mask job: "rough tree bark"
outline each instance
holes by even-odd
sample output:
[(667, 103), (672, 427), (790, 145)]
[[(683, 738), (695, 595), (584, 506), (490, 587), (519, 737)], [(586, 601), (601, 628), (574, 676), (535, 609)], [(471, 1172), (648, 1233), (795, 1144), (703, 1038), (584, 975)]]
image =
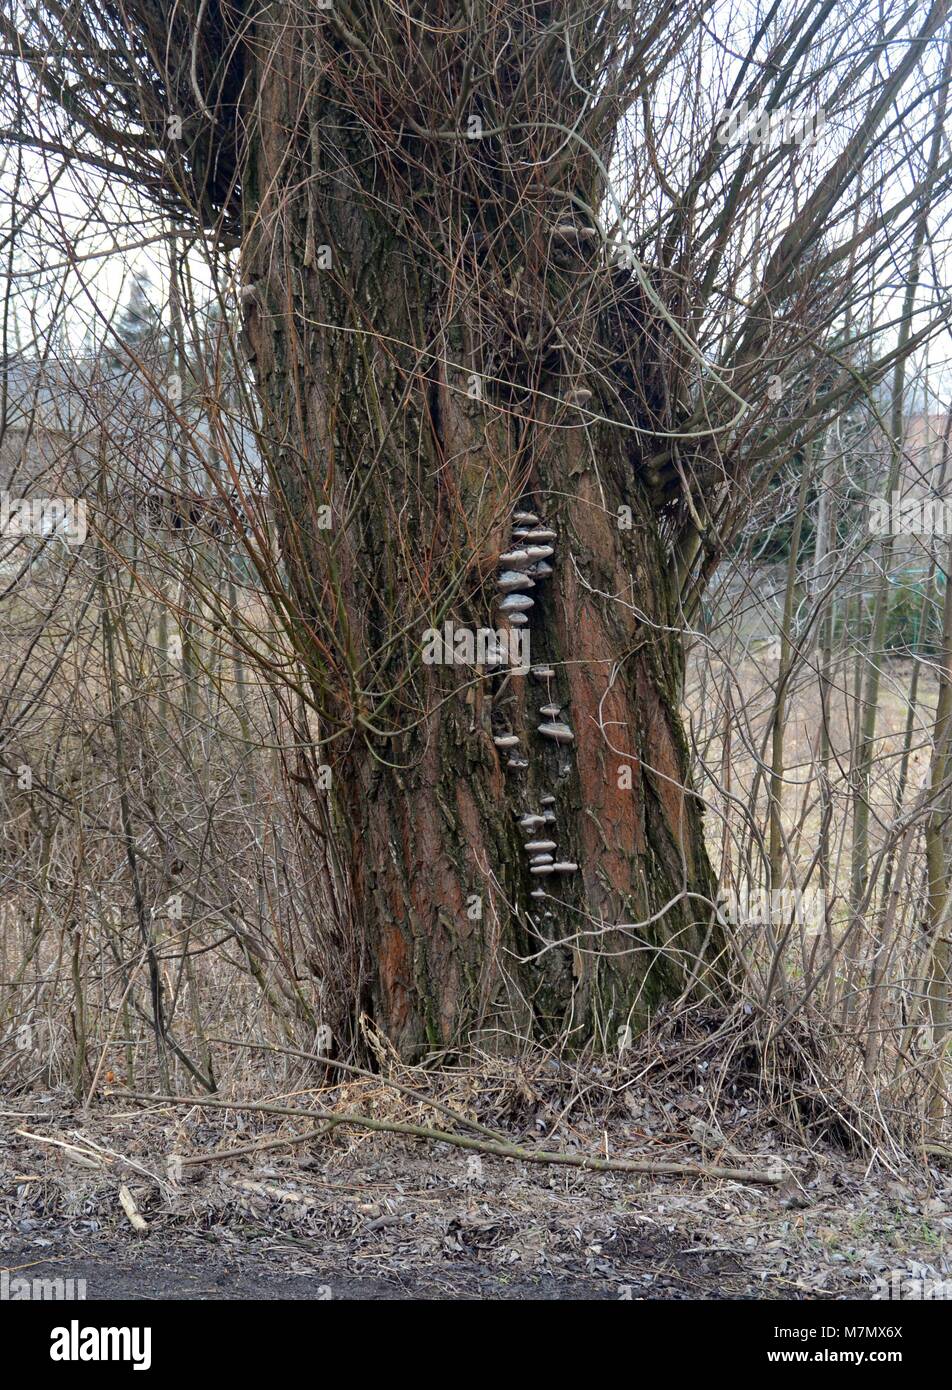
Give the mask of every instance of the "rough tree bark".
[[(290, 595), (273, 594), (308, 669), (313, 719), (305, 740), (333, 777), (316, 820), (329, 828), (337, 942), (364, 962), (362, 1005), (407, 1056), (464, 1039), (615, 1037), (677, 991), (718, 986), (722, 937), (711, 927), (713, 888), (679, 720), (681, 593), (690, 618), (722, 554), (785, 462), (820, 439), (836, 415), (896, 366), (891, 334), (883, 352), (858, 329), (833, 372), (842, 319), (860, 324), (923, 207), (941, 207), (952, 166), (925, 156), (932, 122), (915, 117), (933, 80), (934, 38), (948, 26), (948, 0), (935, 0), (888, 19), (811, 3), (719, 33), (719, 16), (672, 0), (577, 5), (548, 0), (131, 0), (40, 3), (0, 22), (13, 63), (13, 128), (47, 160), (61, 122), (65, 162), (133, 185), (219, 253), (241, 243), (241, 297)], [(532, 660), (553, 666), (553, 683), (422, 661), (428, 627), (497, 627), (495, 583), (515, 509), (535, 512), (558, 534), (550, 576), (534, 587)], [(763, 117), (821, 116), (828, 97), (836, 106), (830, 147), (818, 159), (762, 141)], [(537, 897), (517, 819), (555, 806), (542, 832), (579, 871), (543, 877), (547, 897)], [(913, 181), (900, 198), (877, 198), (898, 137)], [(574, 743), (555, 746), (535, 734), (543, 701), (573, 725)], [(916, 352), (945, 320), (939, 303), (897, 352)], [(515, 731), (528, 766), (513, 769), (497, 738)], [(631, 179), (616, 207), (607, 171), (624, 167)], [(652, 268), (614, 256), (625, 233)], [(335, 1001), (342, 1032), (356, 992), (342, 986)], [(21, 73), (33, 74), (36, 100), (21, 100)], [(757, 139), (732, 118), (756, 111)], [(730, 121), (707, 108), (726, 100)]]
[[(713, 961), (720, 943), (710, 904), (715, 895), (678, 712), (683, 663), (657, 476), (651, 489), (642, 468), (625, 421), (612, 375), (620, 355), (611, 333), (640, 332), (639, 357), (675, 353), (643, 295), (598, 243), (593, 210), (603, 193), (600, 160), (538, 129), (526, 136), (415, 135), (369, 91), (375, 56), (325, 34), (280, 24), (279, 9), (251, 35), (247, 156), (242, 170), (245, 336), (260, 393), (286, 567), (299, 614), (296, 639), (308, 662), (336, 831), (343, 838), (348, 912), (370, 962), (363, 1005), (404, 1056), (459, 1042), (561, 1034), (615, 1045), (619, 1030), (640, 1025), (662, 1001), (697, 983), (699, 960)], [(427, 627), (497, 628), (495, 579), (517, 508), (530, 510), (557, 533), (550, 577), (537, 584), (528, 628), (532, 663), (554, 668), (552, 681), (422, 662)], [(531, 877), (518, 820), (551, 795), (556, 819), (543, 830), (579, 872)], [(543, 98), (538, 85), (569, 80), (554, 57), (536, 74), (528, 34), (495, 76), (522, 112)], [(407, 47), (400, 90), (417, 93), (419, 111), (454, 107), (420, 48)], [(551, 701), (574, 730), (574, 744), (555, 744), (538, 735), (539, 707)], [(528, 769), (510, 769), (493, 735), (516, 732)]]

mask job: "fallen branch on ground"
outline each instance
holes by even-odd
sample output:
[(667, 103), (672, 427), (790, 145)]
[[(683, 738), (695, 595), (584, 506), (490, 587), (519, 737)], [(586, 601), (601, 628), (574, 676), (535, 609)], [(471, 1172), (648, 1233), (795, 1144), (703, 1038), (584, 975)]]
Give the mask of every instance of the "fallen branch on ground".
[(208, 1154), (180, 1157), (181, 1166), (202, 1164), (225, 1160), (236, 1157), (250, 1155), (279, 1148), (296, 1146), (326, 1136), (335, 1128), (335, 1123), (331, 1122), (297, 1135), (286, 1136), (212, 1152)]
[(47, 1136), (40, 1135), (18, 1128), (13, 1132), (29, 1140), (59, 1148), (67, 1152), (73, 1161), (84, 1167), (99, 1170), (105, 1166), (105, 1160), (95, 1152), (70, 1143)]
[(130, 1191), (127, 1186), (121, 1185), (118, 1193), (121, 1206), (130, 1223), (138, 1234), (146, 1234), (149, 1228), (147, 1222), (140, 1214)]
[(437, 1100), (402, 1083), (389, 1076), (319, 1054), (296, 1049), (217, 1037), (207, 1040), (215, 1043), (243, 1047), (295, 1057), (331, 1067), (347, 1074), (362, 1077), (391, 1088), (408, 1097), (445, 1115), (460, 1124), (495, 1141), (506, 1142), (504, 1135), (497, 1131)]
[(556, 1151), (532, 1150), (518, 1145), (462, 1136), (422, 1126), (395, 1121), (385, 1121), (358, 1114), (281, 1107), (259, 1102), (229, 1102), (202, 1096), (177, 1097), (122, 1091), (107, 1091), (105, 1095), (145, 1102), (158, 1106), (195, 1106), (294, 1116), (374, 1131), (399, 1134), (434, 1142), (439, 1142), (463, 1149), (531, 1163), (567, 1166), (591, 1171), (640, 1173), (659, 1176), (699, 1177), (711, 1180), (729, 1180), (775, 1186), (783, 1181), (783, 1173), (753, 1169), (725, 1168), (706, 1165), (645, 1160), (605, 1159)]

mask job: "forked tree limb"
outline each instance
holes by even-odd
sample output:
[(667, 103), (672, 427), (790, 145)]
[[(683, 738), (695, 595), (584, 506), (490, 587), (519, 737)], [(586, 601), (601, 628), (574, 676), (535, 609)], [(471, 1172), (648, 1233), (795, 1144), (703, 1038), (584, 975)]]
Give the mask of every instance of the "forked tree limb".
[(344, 1125), (374, 1131), (404, 1135), (432, 1142), (439, 1142), (467, 1150), (530, 1163), (572, 1167), (590, 1171), (639, 1173), (658, 1176), (699, 1177), (709, 1180), (727, 1180), (766, 1185), (780, 1185), (784, 1174), (762, 1170), (644, 1160), (606, 1159), (557, 1151), (531, 1150), (518, 1145), (459, 1135), (423, 1126), (396, 1121), (386, 1121), (355, 1113), (297, 1109), (258, 1102), (230, 1102), (199, 1096), (178, 1097), (123, 1091), (108, 1091), (108, 1096), (145, 1102), (160, 1106), (198, 1106), (291, 1116), (319, 1120), (335, 1126)]

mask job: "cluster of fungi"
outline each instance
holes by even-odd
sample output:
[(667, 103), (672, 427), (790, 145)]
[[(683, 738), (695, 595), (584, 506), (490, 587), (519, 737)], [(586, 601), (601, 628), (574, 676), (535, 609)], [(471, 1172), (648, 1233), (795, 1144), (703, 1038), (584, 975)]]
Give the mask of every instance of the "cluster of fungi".
[[(499, 559), (497, 614), (512, 628), (526, 628), (535, 600), (529, 591), (551, 575), (556, 532), (545, 525), (535, 511), (519, 510), (514, 513), (510, 547)], [(534, 884), (529, 894), (532, 899), (544, 899), (547, 895), (541, 881), (549, 876), (576, 874), (578, 863), (556, 857), (558, 845), (554, 837), (556, 795), (549, 793), (541, 797), (540, 810), (521, 813), (517, 823), (524, 837), (523, 847), (528, 859), (528, 872)], [(562, 715), (562, 707), (553, 697), (554, 667), (547, 665), (529, 665), (528, 674), (546, 687), (545, 702), (538, 708), (543, 720), (537, 725), (538, 736), (565, 750), (574, 742), (574, 733)], [(521, 736), (501, 725), (494, 730), (494, 744), (506, 757), (506, 768), (515, 775), (528, 773), (530, 763), (520, 750)], [(515, 665), (506, 672), (492, 704), (495, 721), (504, 720), (505, 689), (513, 675), (526, 675), (526, 667)], [(561, 763), (559, 775), (570, 775), (570, 765)]]

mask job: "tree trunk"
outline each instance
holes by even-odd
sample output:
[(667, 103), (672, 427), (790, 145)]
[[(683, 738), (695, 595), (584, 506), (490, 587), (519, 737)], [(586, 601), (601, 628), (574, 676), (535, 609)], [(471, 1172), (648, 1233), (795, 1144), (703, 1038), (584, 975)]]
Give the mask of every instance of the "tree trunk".
[[(713, 988), (717, 971), (707, 968), (722, 944), (711, 907), (715, 893), (678, 713), (682, 656), (659, 500), (639, 478), (631, 431), (606, 422), (617, 414), (588, 368), (607, 320), (590, 307), (621, 272), (567, 244), (554, 257), (551, 232), (577, 205), (598, 206), (598, 173), (580, 158), (565, 166), (555, 186), (508, 185), (509, 168), (490, 139), (478, 151), (449, 142), (437, 169), (425, 140), (392, 131), (390, 144), (373, 139), (303, 38), (261, 27), (257, 69), (246, 84), (255, 101), (254, 137), (243, 172), (245, 336), (264, 410), (262, 431), (292, 602), (295, 646), (307, 665), (319, 761), (329, 772), (330, 819), (339, 841), (349, 932), (366, 965), (359, 1005), (407, 1058), (464, 1041), (505, 1048), (526, 1036), (610, 1045), (684, 988)], [(550, 679), (472, 664), (428, 664), (427, 631), (505, 629), (496, 581), (518, 509), (557, 532), (549, 577), (537, 578), (527, 628), (532, 668), (552, 667)], [(578, 869), (531, 874), (520, 817), (549, 812), (535, 838), (557, 842), (552, 860)], [(545, 704), (557, 705), (575, 740), (560, 744), (537, 732)], [(477, 184), (483, 174), (494, 187), (491, 226)], [(514, 755), (493, 741), (511, 732), (521, 739)], [(352, 1005), (338, 1000), (338, 1030)]]

